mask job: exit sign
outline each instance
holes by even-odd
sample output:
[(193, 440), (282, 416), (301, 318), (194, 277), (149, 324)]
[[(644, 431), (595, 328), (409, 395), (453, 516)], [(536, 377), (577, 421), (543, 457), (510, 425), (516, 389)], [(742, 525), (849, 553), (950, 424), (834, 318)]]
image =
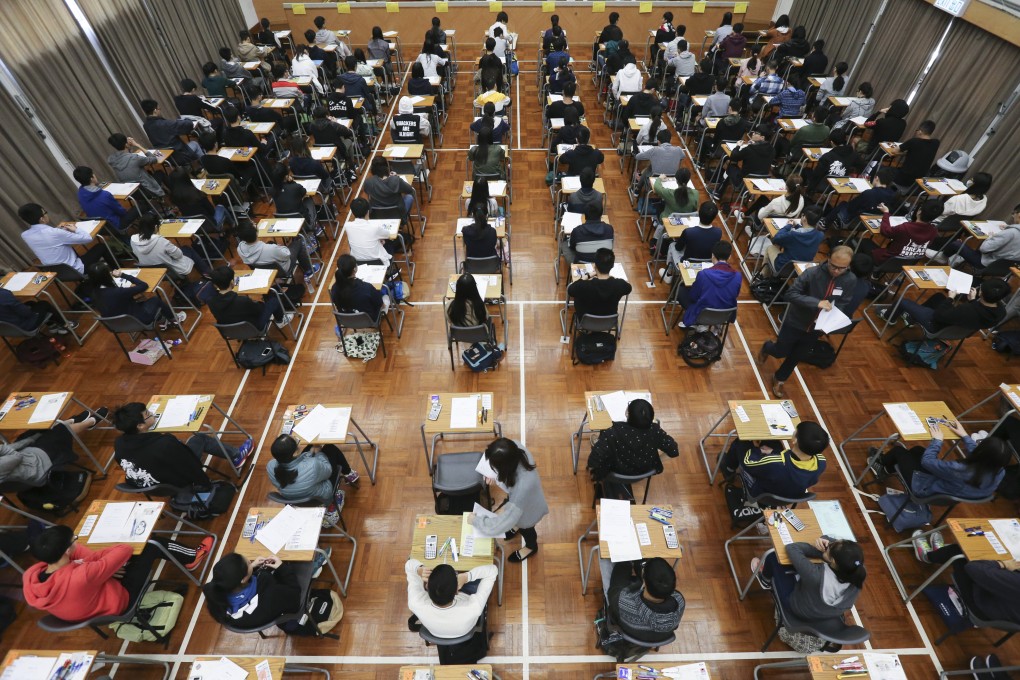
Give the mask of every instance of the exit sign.
[(959, 16), (963, 14), (970, 2), (970, 0), (935, 0), (934, 4), (936, 8), (941, 9), (955, 16)]

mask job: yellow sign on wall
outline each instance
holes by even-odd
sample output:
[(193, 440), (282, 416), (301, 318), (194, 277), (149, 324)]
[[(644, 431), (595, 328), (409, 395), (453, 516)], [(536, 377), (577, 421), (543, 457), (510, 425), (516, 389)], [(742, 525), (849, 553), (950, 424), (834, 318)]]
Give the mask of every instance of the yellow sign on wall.
[(387, 13), (399, 13), (399, 2), (386, 2), (386, 9)]
[(350, 3), (346, 2), (337, 2), (337, 10), (338, 14), (351, 14), (351, 10)]
[(749, 3), (745, 2), (738, 2), (734, 4), (733, 14), (746, 14), (748, 7)]
[(653, 8), (653, 2), (649, 1), (643, 1), (639, 3), (639, 13), (651, 13)]
[(542, 12), (546, 13), (556, 12), (555, 4), (555, 0), (547, 0), (542, 3)]
[(600, 1), (598, 2), (592, 2), (592, 13), (605, 13), (605, 1)]
[(305, 15), (306, 13), (305, 4), (292, 4), (291, 7), (292, 13), (295, 15)]
[(705, 13), (707, 4), (704, 0), (700, 2), (694, 2), (692, 5), (692, 13), (696, 14)]
[(448, 2), (444, 1), (440, 2), (435, 2), (435, 11), (438, 13), (448, 13)]
[(495, 13), (502, 12), (502, 2), (489, 2), (489, 11)]

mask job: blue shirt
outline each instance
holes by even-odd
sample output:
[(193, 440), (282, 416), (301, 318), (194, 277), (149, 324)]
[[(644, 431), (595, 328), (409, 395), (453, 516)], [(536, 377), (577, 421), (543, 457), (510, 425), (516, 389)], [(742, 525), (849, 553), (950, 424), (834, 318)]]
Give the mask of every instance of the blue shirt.
[(779, 94), (783, 87), (784, 80), (776, 74), (771, 74), (766, 76), (760, 77), (753, 83), (750, 90), (752, 94), (774, 95)]
[[(1004, 477), (1005, 471), (1001, 470), (994, 475), (982, 480), (976, 485), (970, 482), (972, 471), (966, 463), (958, 461), (940, 459), (938, 455), (942, 446), (942, 440), (933, 439), (925, 451), (921, 462), (923, 470), (915, 471), (910, 481), (911, 488), (917, 496), (928, 496), (938, 494), (946, 494), (969, 499), (985, 498), (993, 493)], [(965, 436), (962, 441), (968, 455), (972, 453), (978, 444), (969, 436)]]
[(78, 191), (78, 202), (89, 219), (104, 219), (115, 229), (119, 231), (121, 226), (120, 219), (126, 215), (127, 211), (110, 192), (104, 189), (90, 186), (81, 186)]
[(777, 274), (791, 261), (809, 262), (813, 260), (824, 237), (824, 232), (811, 228), (798, 228), (794, 229), (792, 224), (788, 223), (778, 231), (772, 240), (774, 244), (780, 246), (783, 250), (776, 258), (774, 267)]
[(47, 224), (35, 224), (22, 233), (22, 238), (44, 266), (62, 264), (73, 268), (80, 274), (84, 274), (84, 266), (74, 249), (72, 245), (90, 243), (93, 239), (84, 229), (78, 228), (73, 232)]
[(805, 91), (789, 87), (779, 92), (777, 99), (780, 106), (779, 116), (786, 117), (800, 115), (801, 109), (804, 105), (806, 101), (806, 96)]
[(735, 271), (727, 262), (717, 262), (714, 266), (700, 271), (695, 279), (690, 291), (692, 303), (685, 311), (683, 319), (684, 324), (689, 327), (695, 324), (698, 316), (703, 309), (727, 309), (736, 307), (742, 280), (741, 272)]
[(678, 251), (683, 251), (683, 257), (687, 259), (710, 260), (712, 247), (721, 240), (722, 232), (719, 227), (711, 226), (695, 226), (684, 229), (674, 243)]

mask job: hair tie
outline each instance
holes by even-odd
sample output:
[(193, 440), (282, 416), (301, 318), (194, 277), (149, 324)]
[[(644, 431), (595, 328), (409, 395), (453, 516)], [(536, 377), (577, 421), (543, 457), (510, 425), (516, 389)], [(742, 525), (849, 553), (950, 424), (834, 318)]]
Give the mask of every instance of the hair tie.
[(860, 567), (861, 565), (861, 564), (860, 560), (858, 560), (854, 562), (854, 566), (856, 567)]

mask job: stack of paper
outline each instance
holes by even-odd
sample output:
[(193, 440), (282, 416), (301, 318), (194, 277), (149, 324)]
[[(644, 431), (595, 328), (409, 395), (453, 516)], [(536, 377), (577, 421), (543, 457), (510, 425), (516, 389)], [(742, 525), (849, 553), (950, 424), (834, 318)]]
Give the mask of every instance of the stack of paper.
[(858, 126), (864, 126), (867, 121), (867, 118), (863, 116), (851, 117), (849, 120)]
[(506, 191), (507, 182), (503, 180), (499, 180), (495, 181), (489, 181), (488, 184), (489, 188), (490, 196), (498, 196), (504, 194)]
[(566, 176), (561, 179), (561, 186), (564, 191), (575, 191), (580, 190), (581, 186), (579, 176)]
[(949, 273), (946, 285), (947, 292), (954, 294), (969, 294), (973, 284), (973, 275), (952, 268)]
[(926, 427), (919, 417), (917, 413), (910, 408), (906, 403), (892, 403), (884, 405), (886, 411), (893, 421), (901, 435), (911, 435), (922, 434), (926, 431)]
[(866, 179), (856, 178), (850, 178), (847, 183), (854, 187), (853, 188), (859, 192), (863, 192), (871, 188), (871, 184)]
[(579, 226), (584, 220), (584, 216), (579, 213), (566, 212), (562, 215), (560, 224), (564, 234), (569, 235), (573, 229)]
[(228, 148), (222, 148), (217, 152), (217, 156), (222, 157), (227, 159), (231, 159), (234, 155), (237, 149), (226, 147)]
[(792, 120), (793, 127), (798, 130), (808, 125), (810, 122), (802, 118)]
[(479, 424), (479, 395), (471, 395), (467, 397), (455, 397), (451, 399), (450, 420), (450, 427), (453, 429), (459, 429), (476, 428)]
[(484, 477), (490, 480), (505, 492), (508, 491), (507, 486), (498, 480), (498, 476), (494, 469), (491, 466), (487, 458), (483, 455), (476, 466), (475, 470)]
[(56, 664), (56, 657), (23, 656), (17, 659), (6, 668), (1, 676), (2, 680), (36, 680), (50, 678)]
[(940, 195), (952, 195), (957, 193), (951, 186), (944, 181), (927, 181), (927, 187), (931, 190), (936, 192)]
[(191, 673), (188, 680), (246, 680), (249, 676), (249, 672), (224, 656), (217, 660), (196, 661), (192, 666)]
[(425, 101), (426, 97), (422, 96), (411, 96), (410, 99), (412, 104), (419, 104), (424, 101)]
[(628, 501), (602, 498), (600, 502), (600, 514), (599, 527), (600, 539), (608, 544), (611, 562), (616, 562), (637, 560), (641, 558), (640, 546), (631, 515), (631, 506)]
[(107, 503), (90, 534), (88, 544), (136, 543), (144, 541), (158, 517), (162, 504), (158, 502), (120, 502), (116, 503)]
[(301, 218), (282, 218), (280, 219), (275, 219), (268, 228), (269, 233), (282, 233), (299, 232), (305, 221)]
[(129, 195), (138, 188), (139, 183), (109, 183), (103, 188), (115, 196), (125, 196)]
[(709, 674), (705, 662), (696, 663), (680, 666), (675, 666), (661, 669), (662, 674), (674, 680), (708, 680)]
[(47, 395), (41, 398), (35, 406), (32, 414), (29, 419), (30, 424), (54, 421), (59, 415), (63, 404), (67, 397), (67, 392), (62, 392)]
[(907, 680), (907, 677), (896, 654), (884, 654), (869, 652), (863, 653), (865, 666), (867, 667), (869, 680)]
[(624, 391), (615, 391), (599, 396), (605, 409), (611, 420), (616, 421), (627, 421), (626, 411), (629, 403), (638, 399), (643, 399), (651, 403), (651, 394), (648, 392)]
[(328, 158), (335, 152), (336, 148), (335, 146), (327, 146), (323, 147), (313, 147), (310, 152), (313, 159), (320, 160), (320, 161)]
[(198, 409), (199, 395), (183, 395), (173, 397), (168, 400), (161, 414), (157, 429), (166, 429), (188, 425), (194, 420)]
[(855, 540), (852, 532), (838, 500), (827, 500), (825, 501), (809, 501), (808, 505), (813, 512), (823, 535), (838, 539), (849, 540)]
[(296, 180), (296, 182), (304, 187), (307, 193), (311, 194), (317, 192), (319, 188), (320, 181), (317, 177), (312, 179)]
[(943, 181), (952, 189), (959, 194), (967, 190), (967, 185), (963, 182), (957, 179), (947, 179)]
[(190, 219), (185, 221), (179, 232), (182, 235), (194, 235), (200, 229), (204, 222), (202, 219)]
[[(458, 543), (460, 555), (464, 557), (487, 556), (492, 555), (493, 547), (493, 538), (503, 536), (503, 531), (496, 534), (487, 534), (467, 522), (468, 513), (463, 514), (460, 538)], [(473, 509), (476, 516), (489, 517), (495, 517), (495, 513), (488, 510), (476, 502)]]
[(989, 521), (990, 524), (1005, 548), (1011, 555), (1013, 559), (1020, 559), (1020, 522), (1016, 519), (994, 519)]
[(268, 269), (254, 269), (251, 273), (238, 277), (238, 290), (241, 291), (259, 290), (268, 287), (273, 271)]
[(794, 428), (791, 418), (781, 404), (761, 404), (763, 415), (772, 436), (789, 437), (793, 436)]
[(382, 285), (387, 269), (387, 265), (359, 265), (356, 273), (356, 277), (373, 285)]
[(256, 531), (255, 538), (274, 554), (279, 553), (295, 534), (300, 531), (305, 520), (297, 508), (287, 505), (272, 519)]
[(846, 97), (832, 97), (835, 101), (836, 105), (843, 107), (847, 106), (852, 102), (852, 98)]
[(20, 272), (13, 275), (3, 286), (7, 290), (15, 292), (23, 289), (30, 284), (33, 279), (37, 274), (33, 272)]
[(405, 157), (409, 150), (408, 146), (391, 146), (387, 149), (387, 153), (386, 155), (392, 158), (401, 158)]
[(824, 333), (831, 333), (851, 325), (851, 319), (836, 306), (832, 306), (829, 310), (824, 310), (820, 312), (815, 322), (815, 330)]
[(899, 216), (890, 216), (889, 221), (890, 226), (897, 226), (905, 223), (909, 220), (907, 217)]
[(341, 440), (345, 438), (349, 424), (351, 412), (351, 408), (347, 407), (339, 408), (327, 408), (322, 405), (318, 404), (296, 424), (293, 430), (295, 434), (305, 441), (314, 442), (318, 440), (329, 441)]
[(496, 275), (485, 275), (475, 274), (474, 277), (479, 295), (483, 300), (488, 297), (487, 292), (490, 287), (498, 287), (497, 284)]

